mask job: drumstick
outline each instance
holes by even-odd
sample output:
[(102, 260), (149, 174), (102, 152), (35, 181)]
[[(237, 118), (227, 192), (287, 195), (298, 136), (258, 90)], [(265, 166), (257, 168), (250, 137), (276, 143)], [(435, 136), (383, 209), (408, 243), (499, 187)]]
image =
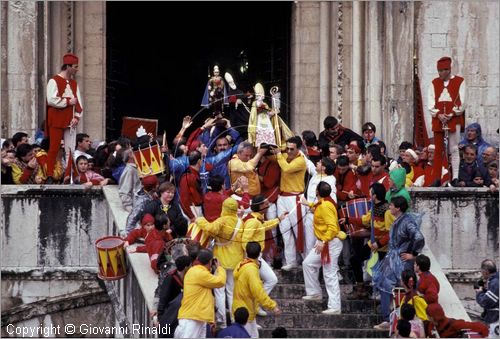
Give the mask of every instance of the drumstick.
[[(342, 193), (348, 194), (350, 193), (346, 191), (342, 191)], [(357, 195), (353, 193), (353, 194), (355, 197), (359, 197), (359, 195)]]
[(163, 142), (162, 146), (165, 146), (166, 144), (166, 132), (164, 129), (163, 138)]

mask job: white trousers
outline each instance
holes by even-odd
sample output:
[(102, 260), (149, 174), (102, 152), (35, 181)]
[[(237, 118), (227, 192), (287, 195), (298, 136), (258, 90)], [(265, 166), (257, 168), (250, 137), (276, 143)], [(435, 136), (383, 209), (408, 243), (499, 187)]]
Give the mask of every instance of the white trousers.
[(489, 333), (488, 338), (498, 338), (499, 334), (499, 321), (497, 321), (497, 322), (489, 324)]
[(307, 210), (307, 214), (305, 215), (304, 224), (305, 241), (304, 248), (304, 254), (308, 254), (314, 246), (316, 242), (317, 239), (314, 233), (314, 222), (313, 224), (314, 215), (312, 211), (308, 209)]
[(329, 264), (322, 265), (321, 261), (321, 254), (318, 254), (313, 248), (309, 253), (303, 263), (303, 268), (305, 287), (307, 295), (321, 295), (322, 292), (319, 280), (319, 268), (322, 266), (326, 289), (328, 294), (328, 309), (341, 310), (341, 296), (338, 275), (339, 266), (338, 265), (338, 259), (342, 250), (342, 241), (336, 238), (328, 243), (329, 248), (330, 260)]
[[(297, 217), (297, 211), (296, 196), (283, 196), (279, 195), (277, 202), (278, 215), (282, 215), (283, 213), (288, 212), (288, 217), (281, 221), (279, 226), (284, 242), (284, 254), (286, 265), (297, 264), (298, 259), (296, 249), (296, 245), (295, 240), (298, 234)], [(305, 216), (305, 206), (299, 205), (302, 211), (302, 216)], [(299, 195), (303, 197), (303, 194)]]
[(179, 323), (176, 329), (174, 334), (174, 338), (206, 338), (207, 323), (205, 322), (189, 319), (179, 319)]
[(272, 290), (278, 282), (278, 279), (276, 275), (270, 265), (263, 259), (262, 258), (262, 253), (259, 258), (261, 265), (259, 271), (259, 275), (262, 281), (263, 281), (263, 285), (264, 289), (268, 295), (269, 295)]
[(458, 146), (460, 141), (460, 125), (456, 125), (456, 131), (453, 133), (449, 133), (448, 141), (449, 145), (448, 145), (451, 156), (450, 156), (452, 168), (452, 178), (450, 179), (458, 178), (459, 172), (460, 159), (460, 155)]
[(217, 308), (216, 317), (216, 321), (223, 324), (223, 328), (227, 325), (226, 308), (226, 297), (228, 302), (229, 308), (231, 309), (233, 302), (234, 280), (234, 275), (232, 269), (226, 269), (226, 285), (223, 287), (214, 289), (216, 308)]
[(259, 338), (259, 334), (256, 321), (255, 319), (252, 321), (248, 321), (244, 326), (244, 327), (252, 338)]

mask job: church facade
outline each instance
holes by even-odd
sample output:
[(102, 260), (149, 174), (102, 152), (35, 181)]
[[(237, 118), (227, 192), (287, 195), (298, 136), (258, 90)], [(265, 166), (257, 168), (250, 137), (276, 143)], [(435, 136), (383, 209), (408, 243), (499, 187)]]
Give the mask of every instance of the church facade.
[[(418, 75), (425, 109), (427, 89), (432, 79), (437, 76), (436, 61), (443, 56), (449, 56), (453, 59), (452, 72), (464, 76), (468, 90), (466, 106), (466, 123), (479, 122), (483, 128), (483, 136), (491, 143), (498, 146), (499, 73), (499, 5), (498, 1), (400, 2), (297, 1), (292, 4), (290, 79), (290, 127), (297, 133), (307, 129), (320, 132), (324, 118), (330, 114), (340, 119), (344, 125), (358, 132), (364, 122), (371, 121), (378, 127), (377, 135), (387, 142), (390, 154), (394, 154), (402, 140), (412, 141), (414, 132), (415, 71)], [(83, 66), (77, 77), (85, 103), (85, 115), (78, 129), (88, 132), (97, 140), (105, 139), (106, 129), (106, 2), (32, 2), (10, 1), (0, 3), (1, 79), (1, 135), (5, 138), (18, 131), (26, 131), (31, 137), (41, 125), (45, 116), (45, 87), (48, 79), (59, 70), (61, 55), (70, 51), (79, 56)], [(430, 135), (430, 116), (424, 108), (427, 126)]]

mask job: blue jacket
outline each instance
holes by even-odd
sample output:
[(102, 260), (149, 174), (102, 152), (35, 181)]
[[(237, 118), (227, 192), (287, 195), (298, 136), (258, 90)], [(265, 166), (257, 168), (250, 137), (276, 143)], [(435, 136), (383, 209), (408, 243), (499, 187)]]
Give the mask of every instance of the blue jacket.
[(234, 324), (222, 330), (217, 334), (217, 338), (249, 338), (251, 337), (243, 326), (237, 323), (234, 323)]
[(205, 163), (211, 164), (213, 167), (211, 171), (207, 174), (211, 177), (218, 175), (222, 176), (225, 179), (224, 184), (227, 190), (231, 184), (227, 166), (229, 161), (232, 157), (237, 152), (238, 144), (235, 144), (233, 147), (227, 150), (211, 156), (208, 156), (202, 164), (202, 168), (200, 170), (200, 177), (202, 189), (202, 193), (206, 193), (207, 189), (208, 181), (208, 177), (201, 174), (205, 172)]
[(466, 137), (468, 129), (476, 129), (477, 131), (477, 142), (475, 145), (477, 148), (477, 155), (476, 159), (479, 165), (483, 165), (482, 153), (483, 153), (486, 148), (490, 146), (490, 144), (485, 141), (482, 136), (482, 132), (481, 127), (479, 123), (473, 123), (468, 126), (467, 127), (465, 131), (464, 138), (460, 141), (459, 146), (462, 147), (467, 145), (470, 144)]
[(482, 289), (478, 292), (476, 296), (476, 300), (479, 305), (484, 308), (485, 311), (483, 320), (489, 324), (499, 321), (499, 274), (497, 271), (494, 275), (490, 276), (488, 280), (487, 289)]

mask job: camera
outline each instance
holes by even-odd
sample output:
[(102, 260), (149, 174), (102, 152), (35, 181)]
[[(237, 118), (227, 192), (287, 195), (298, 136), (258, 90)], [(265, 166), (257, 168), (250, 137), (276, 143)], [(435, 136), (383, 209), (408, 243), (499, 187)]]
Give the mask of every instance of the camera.
[(484, 287), (484, 280), (480, 279), (478, 281), (474, 283), (474, 289), (479, 289)]
[(259, 147), (261, 149), (267, 149), (267, 152), (263, 155), (271, 155), (273, 154), (272, 149), (277, 148), (278, 146), (273, 144), (263, 143), (261, 143)]
[(217, 258), (214, 257), (212, 260), (211, 269), (212, 273), (216, 273), (215, 272), (217, 269), (218, 262)]

